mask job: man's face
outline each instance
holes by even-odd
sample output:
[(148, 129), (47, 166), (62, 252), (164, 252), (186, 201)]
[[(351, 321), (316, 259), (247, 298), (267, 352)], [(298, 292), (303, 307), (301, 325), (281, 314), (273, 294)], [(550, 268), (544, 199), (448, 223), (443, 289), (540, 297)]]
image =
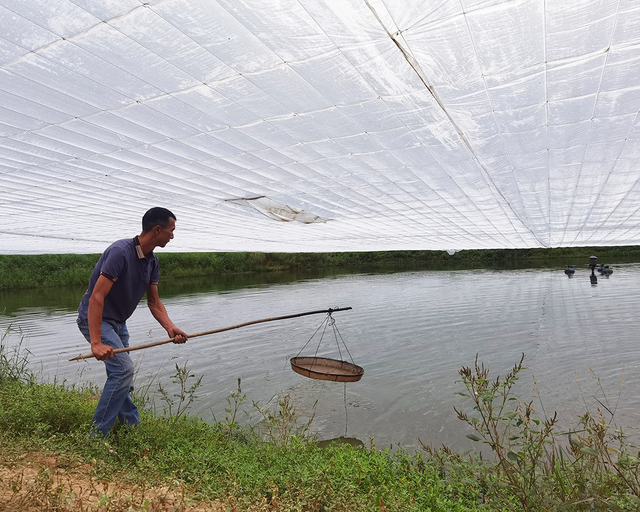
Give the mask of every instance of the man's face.
[(158, 235), (158, 245), (161, 247), (165, 247), (170, 240), (174, 238), (174, 234), (173, 233), (175, 229), (175, 219), (170, 217), (168, 223), (166, 227), (158, 226), (159, 230)]

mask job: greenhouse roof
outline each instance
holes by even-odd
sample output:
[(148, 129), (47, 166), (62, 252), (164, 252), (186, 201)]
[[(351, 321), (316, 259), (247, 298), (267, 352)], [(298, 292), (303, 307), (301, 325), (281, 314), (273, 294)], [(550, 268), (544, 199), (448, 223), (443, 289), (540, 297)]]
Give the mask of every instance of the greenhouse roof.
[(177, 215), (176, 237), (166, 250), (300, 252), (626, 245), (640, 244), (640, 2), (631, 0), (186, 0), (0, 0), (0, 253), (99, 253), (113, 240), (138, 234), (143, 213), (152, 206), (165, 206)]

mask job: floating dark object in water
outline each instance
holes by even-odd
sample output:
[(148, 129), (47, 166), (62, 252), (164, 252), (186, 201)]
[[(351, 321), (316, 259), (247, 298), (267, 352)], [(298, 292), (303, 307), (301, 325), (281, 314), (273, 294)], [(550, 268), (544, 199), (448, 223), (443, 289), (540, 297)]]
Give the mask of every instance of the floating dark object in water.
[(608, 267), (610, 266), (602, 264), (599, 266), (597, 270), (602, 274), (605, 275), (611, 275), (613, 272), (613, 270)]
[(292, 370), (299, 374), (313, 379), (340, 382), (355, 382), (360, 380), (364, 373), (364, 369), (356, 364), (334, 359), (321, 357), (295, 357), (290, 360)]

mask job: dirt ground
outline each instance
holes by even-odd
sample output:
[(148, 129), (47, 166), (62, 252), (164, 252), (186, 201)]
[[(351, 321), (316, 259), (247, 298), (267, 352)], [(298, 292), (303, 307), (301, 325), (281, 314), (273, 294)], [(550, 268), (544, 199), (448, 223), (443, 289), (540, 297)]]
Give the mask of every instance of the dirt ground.
[(131, 486), (98, 479), (91, 464), (70, 464), (57, 457), (49, 456), (36, 452), (28, 452), (0, 462), (0, 512), (40, 512), (44, 511), (69, 512), (93, 511), (100, 512), (140, 511), (157, 512), (225, 512), (234, 508), (220, 502), (197, 502), (189, 499), (184, 489), (177, 483), (175, 488), (163, 487)]

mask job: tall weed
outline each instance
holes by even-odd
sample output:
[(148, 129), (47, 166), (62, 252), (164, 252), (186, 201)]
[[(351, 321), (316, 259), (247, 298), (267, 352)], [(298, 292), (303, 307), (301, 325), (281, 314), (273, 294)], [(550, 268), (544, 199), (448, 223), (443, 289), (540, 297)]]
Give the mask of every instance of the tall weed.
[(24, 382), (28, 382), (34, 379), (34, 375), (30, 369), (28, 363), (29, 351), (23, 347), (24, 337), (21, 331), (16, 332), (20, 339), (15, 345), (9, 348), (9, 337), (14, 331), (10, 325), (0, 337), (0, 385), (10, 381)]
[[(638, 448), (621, 429), (615, 428), (606, 421), (601, 409), (593, 413), (587, 411), (580, 418), (580, 428), (569, 431), (559, 430), (557, 412), (551, 417), (539, 416), (533, 406), (533, 401), (525, 401), (513, 396), (513, 387), (523, 369), (524, 355), (506, 376), (491, 379), (487, 368), (477, 358), (473, 367), (462, 367), (459, 374), (466, 391), (458, 393), (469, 399), (473, 405), (471, 414), (455, 408), (458, 418), (470, 426), (474, 432), (466, 437), (488, 445), (494, 456), (494, 464), (480, 462), (464, 466), (469, 476), (481, 483), (481, 488), (485, 489), (485, 500), (500, 508), (526, 511), (551, 510), (636, 510), (640, 503), (640, 461), (638, 457)], [(437, 451), (423, 444), (424, 449), (442, 460), (457, 460), (448, 449)]]
[(263, 419), (257, 424), (261, 427), (258, 429), (254, 427), (254, 433), (258, 433), (261, 438), (285, 449), (288, 443), (292, 438), (309, 439), (314, 439), (317, 437), (312, 432), (311, 427), (315, 417), (315, 403), (314, 409), (308, 420), (304, 424), (299, 424), (299, 419), (300, 415), (291, 399), (290, 395), (286, 394), (277, 400), (277, 406), (273, 409), (265, 407), (254, 401), (253, 404), (254, 408), (260, 415)]
[(183, 415), (197, 398), (196, 393), (202, 382), (203, 374), (193, 383), (188, 382), (195, 377), (187, 367), (187, 362), (181, 367), (177, 364), (175, 364), (176, 373), (171, 376), (172, 383), (179, 386), (179, 391), (176, 393), (170, 393), (160, 382), (158, 385), (158, 391), (166, 405), (164, 412), (169, 418), (177, 419)]

